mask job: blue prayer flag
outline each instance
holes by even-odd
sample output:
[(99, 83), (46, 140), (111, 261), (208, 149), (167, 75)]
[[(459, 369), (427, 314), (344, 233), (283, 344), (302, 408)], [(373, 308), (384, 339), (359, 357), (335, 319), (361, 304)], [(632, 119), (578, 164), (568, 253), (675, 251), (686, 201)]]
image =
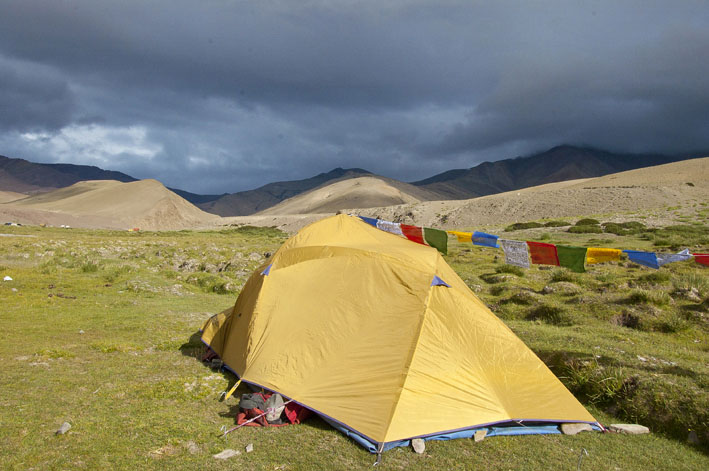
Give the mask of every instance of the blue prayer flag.
[(487, 247), (499, 248), (498, 242), (498, 236), (489, 234), (482, 232), (475, 231), (472, 236), (472, 241), (474, 245), (489, 246)]
[(377, 219), (373, 218), (372, 218), (361, 216), (358, 217), (363, 220), (365, 222), (375, 227), (377, 227)]
[(624, 250), (623, 252), (627, 254), (629, 258), (632, 262), (652, 268), (656, 269), (660, 268), (657, 257), (656, 253), (652, 252), (647, 252), (631, 250)]

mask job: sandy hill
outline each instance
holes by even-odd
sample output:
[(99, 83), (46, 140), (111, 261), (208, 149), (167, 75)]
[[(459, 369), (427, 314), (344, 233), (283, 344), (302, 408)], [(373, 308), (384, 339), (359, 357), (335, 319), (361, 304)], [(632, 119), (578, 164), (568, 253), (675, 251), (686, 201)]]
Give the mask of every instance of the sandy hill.
[(81, 182), (49, 193), (39, 194), (20, 200), (0, 205), (0, 215), (4, 214), (5, 218), (29, 224), (47, 223), (53, 225), (67, 224), (76, 227), (106, 228), (125, 229), (136, 227), (148, 230), (165, 230), (204, 226), (218, 218), (201, 210), (169, 190), (156, 180), (143, 180), (127, 183), (107, 180)]
[(26, 198), (28, 195), (21, 193), (14, 192), (10, 191), (0, 191), (0, 203), (4, 203), (17, 200), (24, 198)]
[(709, 157), (705, 157), (608, 175), (602, 177), (564, 181), (466, 200), (425, 202), (414, 205), (402, 205), (358, 211), (362, 214), (402, 222), (445, 228), (470, 227), (477, 225), (504, 224), (548, 218), (569, 218), (602, 213), (613, 213), (664, 208), (668, 206), (709, 202)]
[(415, 203), (430, 199), (430, 195), (426, 191), (404, 183), (373, 176), (354, 178), (335, 182), (285, 200), (279, 204), (259, 213), (259, 215), (275, 215), (326, 213), (332, 213), (345, 208), (369, 208), (373, 207)]

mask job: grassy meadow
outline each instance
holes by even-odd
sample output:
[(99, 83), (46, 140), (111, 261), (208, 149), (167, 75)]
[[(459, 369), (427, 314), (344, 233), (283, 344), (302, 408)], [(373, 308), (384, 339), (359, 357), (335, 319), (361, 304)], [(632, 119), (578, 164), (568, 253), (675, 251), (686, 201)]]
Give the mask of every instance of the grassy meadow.
[[(363, 469), (371, 467), (375, 457), (316, 418), (300, 426), (266, 429), (244, 428), (222, 439), (219, 427), (233, 425), (239, 401), (220, 402), (219, 394), (235, 382), (231, 375), (202, 365), (198, 329), (209, 316), (232, 305), (243, 283), (288, 236), (274, 229), (236, 228), (220, 231), (136, 232), (1, 226), (0, 231), (0, 276), (14, 279), (0, 282), (0, 468), (9, 470), (84, 469)], [(503, 264), (503, 251), (451, 242), (447, 260), (469, 285), (546, 363), (603, 424), (636, 422), (649, 426), (654, 433), (640, 436), (592, 433), (569, 436), (492, 437), (477, 444), (471, 440), (427, 442), (425, 455), (417, 455), (407, 448), (385, 452), (382, 469), (709, 469), (709, 270), (693, 261), (674, 263), (656, 271), (624, 261), (592, 266), (582, 275), (564, 269), (534, 266), (526, 271)], [(572, 220), (523, 228), (487, 228), (505, 238), (581, 245), (671, 251), (681, 248), (709, 252), (709, 212), (704, 204), (684, 210), (678, 220), (659, 228), (645, 228), (642, 215), (627, 215), (641, 225), (608, 226), (602, 216), (577, 226)], [(242, 453), (223, 462), (211, 456), (229, 447)], [(64, 421), (72, 424), (68, 434), (54, 435)], [(701, 444), (686, 441), (692, 431)], [(247, 454), (243, 448), (252, 442), (255, 450)]]

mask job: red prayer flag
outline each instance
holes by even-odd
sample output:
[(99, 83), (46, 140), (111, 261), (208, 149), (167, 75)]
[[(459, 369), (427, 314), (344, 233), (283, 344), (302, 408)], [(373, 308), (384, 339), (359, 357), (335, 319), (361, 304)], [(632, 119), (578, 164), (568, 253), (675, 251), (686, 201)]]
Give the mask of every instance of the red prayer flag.
[(559, 261), (556, 246), (552, 244), (537, 242), (527, 241), (527, 245), (528, 245), (533, 265), (534, 264), (554, 265), (559, 266)]
[(709, 266), (709, 254), (704, 254), (694, 253), (696, 254), (692, 254), (695, 258), (696, 262), (700, 263), (701, 264)]
[(421, 227), (408, 225), (404, 224), (401, 224), (401, 230), (405, 237), (410, 240), (416, 242), (420, 244), (426, 245), (424, 241), (422, 229)]

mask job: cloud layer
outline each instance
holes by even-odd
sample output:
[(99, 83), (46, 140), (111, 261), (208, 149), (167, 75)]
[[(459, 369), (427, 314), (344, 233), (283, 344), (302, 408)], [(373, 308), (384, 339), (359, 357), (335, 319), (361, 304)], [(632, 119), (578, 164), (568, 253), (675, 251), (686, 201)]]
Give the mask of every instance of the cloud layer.
[(95, 1), (0, 0), (0, 154), (37, 161), (84, 163), (122, 171), (139, 178), (156, 177), (168, 185), (200, 193), (236, 192), (272, 181), (302, 178), (337, 167), (359, 167), (401, 180), (417, 180), (448, 169), (470, 167), (478, 163), (532, 153), (562, 143), (590, 145), (616, 151), (681, 153), (709, 149), (709, 62), (703, 59), (709, 49), (709, 9), (704, 2), (559, 2), (395, 1), (391, 2), (271, 1)]

